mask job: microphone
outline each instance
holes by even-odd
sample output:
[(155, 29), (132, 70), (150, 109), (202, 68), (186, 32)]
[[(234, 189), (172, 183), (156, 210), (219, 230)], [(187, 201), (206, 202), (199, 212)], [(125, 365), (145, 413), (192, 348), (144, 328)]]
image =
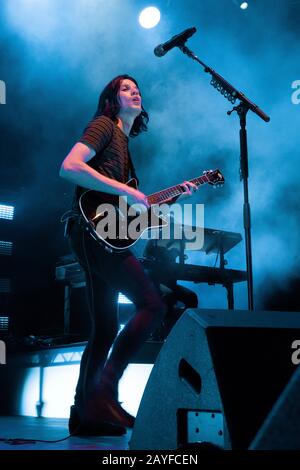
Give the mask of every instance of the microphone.
[(163, 56), (164, 55), (170, 50), (174, 47), (179, 47), (183, 45), (187, 40), (189, 38), (196, 32), (196, 28), (192, 27), (187, 29), (181, 33), (172, 37), (170, 40), (164, 43), (157, 46), (154, 50), (154, 54), (159, 57)]

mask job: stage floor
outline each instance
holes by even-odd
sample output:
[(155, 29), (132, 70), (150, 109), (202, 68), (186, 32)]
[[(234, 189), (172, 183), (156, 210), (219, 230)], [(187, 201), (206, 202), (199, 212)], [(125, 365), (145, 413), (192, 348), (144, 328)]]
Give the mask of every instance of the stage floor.
[[(28, 450), (32, 451), (37, 450), (93, 450), (97, 451), (102, 450), (127, 450), (129, 441), (131, 434), (131, 429), (123, 436), (117, 437), (107, 436), (109, 437), (98, 436), (81, 437), (73, 436), (68, 438), (68, 419), (26, 417), (20, 416), (14, 417), (2, 416), (0, 419), (0, 451), (10, 450), (8, 451)], [(36, 439), (50, 441), (54, 441), (66, 438), (60, 442), (31, 442)]]

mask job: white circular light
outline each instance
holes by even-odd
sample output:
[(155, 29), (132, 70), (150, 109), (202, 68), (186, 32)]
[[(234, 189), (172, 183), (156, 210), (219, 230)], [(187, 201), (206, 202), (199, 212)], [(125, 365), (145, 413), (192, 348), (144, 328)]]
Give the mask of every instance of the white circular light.
[(243, 2), (240, 4), (240, 8), (244, 10), (248, 8), (248, 3), (247, 2)]
[(141, 11), (141, 12), (139, 16), (139, 22), (142, 27), (149, 29), (154, 27), (159, 23), (160, 19), (160, 11), (155, 7), (148, 7)]

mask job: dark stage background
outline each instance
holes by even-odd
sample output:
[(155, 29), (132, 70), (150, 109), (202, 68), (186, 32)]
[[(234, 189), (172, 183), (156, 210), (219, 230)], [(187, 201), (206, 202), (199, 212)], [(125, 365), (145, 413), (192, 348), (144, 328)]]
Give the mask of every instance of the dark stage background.
[[(189, 40), (189, 47), (206, 63), (214, 68), (267, 112), (272, 120), (266, 124), (252, 113), (248, 113), (248, 131), (253, 262), (256, 309), (287, 310), (300, 311), (299, 240), (299, 150), (300, 104), (292, 103), (300, 94), (291, 85), (300, 78), (299, 60), (300, 40), (300, 2), (279, 0), (250, 1), (247, 11), (242, 11), (234, 0), (160, 0), (155, 3), (161, 10), (162, 20), (156, 28), (147, 30), (140, 27), (137, 20), (139, 10), (147, 4), (143, 1), (121, 0), (0, 0), (0, 79), (6, 83), (6, 104), (0, 104), (0, 142), (1, 156), (0, 189), (1, 203), (15, 206), (14, 221), (1, 221), (1, 239), (14, 242), (13, 255), (3, 257), (0, 278), (11, 278), (12, 294), (0, 313), (12, 315), (16, 330), (25, 333), (44, 334), (61, 330), (63, 323), (63, 286), (54, 281), (55, 265), (59, 257), (68, 253), (68, 245), (64, 239), (60, 216), (70, 207), (73, 191), (72, 185), (58, 177), (60, 164), (95, 111), (99, 92), (112, 77), (122, 72), (136, 76), (141, 88), (145, 107), (150, 115), (149, 132), (131, 141), (131, 149), (141, 182), (141, 189), (147, 194), (199, 175), (207, 168), (220, 168), (226, 177), (225, 187), (214, 191), (209, 187), (202, 188), (189, 202), (205, 203), (205, 226), (243, 233), (242, 211), (243, 195), (239, 175), (239, 125), (237, 116), (225, 114), (232, 106), (209, 85), (209, 76), (176, 48), (160, 59), (153, 55), (154, 47), (187, 28), (195, 25), (199, 31)], [(197, 291), (202, 308), (226, 308), (226, 297), (222, 288), (202, 285), (189, 286)], [(228, 267), (245, 270), (245, 251), (243, 242), (228, 253)], [(235, 288), (236, 308), (247, 308), (246, 282)], [(214, 265), (216, 257), (190, 252), (188, 263)]]

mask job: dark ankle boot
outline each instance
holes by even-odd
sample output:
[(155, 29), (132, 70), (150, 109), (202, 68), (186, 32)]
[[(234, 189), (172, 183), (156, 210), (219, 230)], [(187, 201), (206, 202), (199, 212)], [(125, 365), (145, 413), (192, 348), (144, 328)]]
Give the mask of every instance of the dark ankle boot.
[(111, 393), (110, 389), (105, 389), (101, 388), (93, 397), (87, 407), (89, 416), (94, 416), (101, 421), (107, 422), (122, 427), (133, 428), (135, 422), (135, 418), (123, 409), (113, 393)]
[(118, 400), (118, 384), (123, 372), (123, 367), (114, 365), (108, 361), (103, 370), (98, 384), (93, 393), (87, 407), (89, 416), (96, 416), (99, 420), (111, 423), (118, 426), (130, 428), (133, 428), (135, 422), (135, 418), (123, 409)]
[(91, 421), (80, 418), (78, 411), (75, 405), (72, 405), (70, 409), (70, 416), (68, 425), (70, 434), (78, 436), (120, 436), (126, 434), (126, 428), (123, 426), (113, 424), (109, 422), (101, 421)]

